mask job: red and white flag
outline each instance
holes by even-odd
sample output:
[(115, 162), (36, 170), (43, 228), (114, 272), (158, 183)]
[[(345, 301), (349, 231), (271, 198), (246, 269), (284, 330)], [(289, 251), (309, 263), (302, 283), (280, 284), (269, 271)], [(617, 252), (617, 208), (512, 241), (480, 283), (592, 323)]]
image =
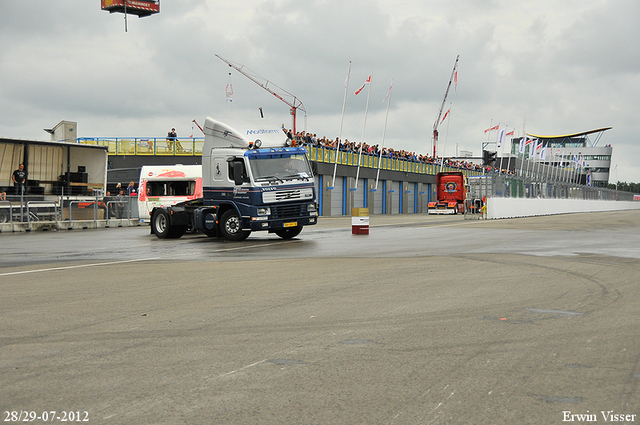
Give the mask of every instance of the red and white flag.
[(391, 80), (390, 86), (388, 91), (385, 97), (382, 102), (386, 101), (387, 99), (390, 95), (392, 88), (393, 84), (393, 80)]
[(357, 95), (364, 89), (367, 84), (371, 83), (371, 80), (372, 76), (370, 75), (362, 86), (362, 87), (355, 91), (355, 95)]
[(485, 133), (489, 132), (493, 130), (497, 130), (499, 129), (499, 125), (496, 125), (496, 126), (489, 128), (485, 130), (484, 129), (484, 133)]
[(450, 108), (449, 110), (447, 110), (443, 117), (441, 121), (441, 123), (443, 122), (450, 112)]
[(507, 136), (511, 136), (509, 135), (513, 136), (514, 134), (514, 130), (512, 130), (512, 131), (505, 134)]

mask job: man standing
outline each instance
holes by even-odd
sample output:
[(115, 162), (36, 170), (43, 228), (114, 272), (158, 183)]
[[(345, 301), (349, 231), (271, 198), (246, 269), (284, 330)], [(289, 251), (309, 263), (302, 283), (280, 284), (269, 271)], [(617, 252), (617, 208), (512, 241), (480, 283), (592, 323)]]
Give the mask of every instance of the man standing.
[(177, 138), (177, 134), (174, 127), (168, 133), (166, 138), (167, 142), (167, 146), (169, 150), (173, 151), (174, 147), (174, 143), (175, 143)]
[(24, 195), (25, 191), (25, 185), (27, 174), (24, 170), (24, 165), (20, 164), (17, 170), (13, 171), (12, 179), (14, 183), (15, 195)]
[(119, 190), (119, 192), (116, 198), (117, 203), (116, 204), (116, 209), (115, 213), (117, 219), (121, 219), (124, 218), (125, 206), (125, 202), (126, 200), (124, 196), (123, 190)]

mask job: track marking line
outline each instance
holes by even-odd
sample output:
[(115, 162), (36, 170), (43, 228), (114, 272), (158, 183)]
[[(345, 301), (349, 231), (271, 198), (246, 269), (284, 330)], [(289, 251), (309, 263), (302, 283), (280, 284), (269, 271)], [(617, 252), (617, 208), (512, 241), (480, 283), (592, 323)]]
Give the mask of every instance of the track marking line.
[(153, 257), (149, 258), (126, 260), (116, 261), (101, 263), (95, 263), (78, 265), (57, 267), (42, 269), (29, 270), (13, 272), (3, 273), (0, 274), (0, 277), (33, 273), (66, 270), (80, 268), (101, 266), (108, 265), (120, 264), (143, 261), (154, 260), (161, 259), (161, 257)]
[(220, 378), (231, 375), (236, 373), (247, 369), (261, 364), (266, 362), (268, 360), (266, 359), (262, 360), (254, 363), (240, 368), (217, 376), (216, 378)]

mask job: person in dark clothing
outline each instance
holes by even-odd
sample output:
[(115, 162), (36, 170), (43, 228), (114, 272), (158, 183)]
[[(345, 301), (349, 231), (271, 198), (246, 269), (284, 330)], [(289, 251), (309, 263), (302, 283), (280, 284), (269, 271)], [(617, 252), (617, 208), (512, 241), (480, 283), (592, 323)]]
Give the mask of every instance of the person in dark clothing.
[(27, 174), (24, 170), (24, 165), (20, 164), (17, 170), (13, 171), (12, 179), (14, 183), (15, 193), (17, 195), (24, 195), (25, 191), (25, 185)]
[(177, 134), (174, 127), (168, 133), (166, 138), (167, 142), (167, 147), (172, 151), (177, 138)]
[(125, 202), (128, 200), (125, 198), (124, 191), (120, 190), (115, 200), (118, 201), (115, 205), (115, 214), (117, 219), (120, 219), (125, 218)]

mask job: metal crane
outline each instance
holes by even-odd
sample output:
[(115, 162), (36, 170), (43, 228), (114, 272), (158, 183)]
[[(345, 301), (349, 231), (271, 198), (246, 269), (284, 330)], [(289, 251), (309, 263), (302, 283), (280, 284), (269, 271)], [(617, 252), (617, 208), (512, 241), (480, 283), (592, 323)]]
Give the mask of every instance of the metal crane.
[(245, 67), (244, 65), (236, 64), (216, 54), (214, 55), (261, 87), (282, 101), (290, 107), (290, 112), (292, 116), (293, 125), (292, 127), (294, 135), (296, 133), (296, 118), (298, 109), (304, 112), (306, 118), (306, 111), (303, 104), (297, 97)]
[(451, 84), (454, 78), (455, 73), (458, 65), (459, 55), (456, 58), (454, 66), (451, 75), (445, 94), (443, 101), (436, 120), (433, 127), (433, 157), (436, 158), (436, 146), (438, 138), (438, 128), (444, 107), (447, 99)]
[(200, 130), (204, 135), (205, 133), (202, 127), (198, 124), (196, 120), (195, 119), (191, 122), (195, 123), (195, 124)]

